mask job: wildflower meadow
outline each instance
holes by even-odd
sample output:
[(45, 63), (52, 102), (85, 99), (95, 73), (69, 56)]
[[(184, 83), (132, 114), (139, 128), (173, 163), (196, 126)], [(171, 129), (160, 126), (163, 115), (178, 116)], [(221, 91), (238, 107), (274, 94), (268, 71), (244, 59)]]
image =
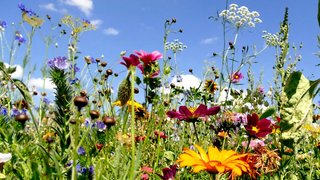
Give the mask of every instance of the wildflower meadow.
[[(298, 51), (304, 47), (298, 42), (290, 42), (291, 28), (296, 22), (290, 19), (290, 8), (283, 8), (282, 18), (273, 20), (278, 22), (277, 31), (268, 31), (259, 32), (254, 29), (264, 23), (264, 15), (250, 7), (250, 3), (243, 4), (239, 1), (230, 3), (228, 0), (223, 2), (226, 8), (212, 10), (212, 14), (206, 17), (205, 22), (221, 28), (219, 49), (212, 49), (210, 56), (201, 68), (189, 67), (186, 73), (183, 69), (189, 63), (178, 59), (191, 46), (187, 40), (175, 38), (187, 31), (177, 17), (169, 17), (161, 22), (162, 29), (160, 49), (150, 46), (148, 50), (139, 48), (131, 50), (125, 49), (115, 52), (108, 50), (117, 55), (117, 59), (113, 60), (100, 54), (88, 55), (85, 48), (81, 48), (86, 34), (96, 31), (97, 22), (65, 13), (59, 18), (49, 14), (41, 14), (28, 5), (28, 1), (18, 4), (8, 3), (16, 9), (15, 15), (20, 18), (20, 22), (7, 22), (5, 16), (0, 18), (0, 179), (111, 179), (160, 179), (164, 180), (183, 179), (280, 179), (320, 179), (320, 124), (319, 73), (315, 72), (313, 76), (306, 75), (311, 70), (298, 68), (306, 61)], [(271, 52), (266, 55), (273, 68), (271, 73), (264, 77), (257, 69), (257, 58), (267, 50)], [(259, 34), (263, 44), (245, 44), (241, 38), (246, 33)], [(311, 52), (315, 63), (312, 68), (319, 72), (320, 60), (320, 53)], [(32, 59), (40, 54), (39, 45), (44, 47), (45, 57), (36, 62)], [(87, 45), (94, 49), (100, 38), (90, 40)], [(31, 84), (35, 73), (41, 74), (41, 81)], [(115, 35), (119, 32), (114, 29), (108, 29), (107, 33)], [(24, 70), (23, 76), (14, 76), (20, 69)], [(203, 70), (202, 77), (196, 78), (194, 74)], [(315, 14), (314, 18), (320, 25), (320, 15)], [(51, 3), (51, 11), (59, 11)], [(38, 44), (38, 38), (42, 38), (44, 43)], [(75, 1), (62, 1), (72, 5)], [(320, 35), (313, 40), (320, 42)], [(188, 76), (190, 83), (185, 84)], [(263, 80), (268, 79), (268, 84)]]

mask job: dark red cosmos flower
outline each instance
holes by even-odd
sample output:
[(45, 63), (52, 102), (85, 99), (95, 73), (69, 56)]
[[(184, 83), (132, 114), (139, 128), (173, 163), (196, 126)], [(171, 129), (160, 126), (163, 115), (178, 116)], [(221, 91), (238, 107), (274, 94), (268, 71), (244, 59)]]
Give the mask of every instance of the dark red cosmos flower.
[(201, 104), (195, 109), (196, 108), (191, 108), (189, 109), (185, 106), (180, 106), (179, 108), (179, 112), (173, 111), (169, 111), (167, 112), (167, 116), (171, 118), (175, 118), (188, 122), (195, 122), (199, 120), (198, 118), (207, 116), (208, 115), (212, 115), (217, 114), (220, 110), (220, 106), (216, 106), (208, 109), (206, 105)]
[(138, 66), (140, 64), (139, 57), (133, 54), (132, 54), (128, 57), (123, 57), (121, 58), (125, 61), (123, 62), (121, 62), (119, 63), (125, 66), (129, 69), (130, 66)]
[(172, 166), (168, 167), (162, 169), (163, 175), (157, 174), (162, 180), (174, 180), (174, 178), (176, 174), (177, 170), (177, 165), (170, 165)]
[(266, 136), (272, 132), (271, 123), (271, 121), (267, 119), (263, 118), (264, 119), (259, 120), (259, 118), (257, 114), (253, 113), (252, 115), (247, 115), (247, 125), (244, 126), (247, 131), (248, 131), (249, 135), (254, 137), (261, 138), (262, 138)]

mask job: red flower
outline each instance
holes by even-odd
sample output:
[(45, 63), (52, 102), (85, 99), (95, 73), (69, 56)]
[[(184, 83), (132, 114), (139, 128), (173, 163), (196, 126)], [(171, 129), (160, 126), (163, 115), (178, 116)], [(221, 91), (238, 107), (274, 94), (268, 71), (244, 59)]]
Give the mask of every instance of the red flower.
[(179, 111), (180, 112), (172, 111), (167, 112), (167, 116), (171, 118), (176, 118), (180, 120), (183, 120), (187, 122), (194, 122), (198, 121), (198, 118), (207, 116), (208, 115), (212, 115), (217, 114), (220, 110), (220, 106), (217, 106), (207, 109), (207, 106), (200, 104), (198, 108), (197, 109), (193, 108), (188, 109), (186, 106), (181, 106), (179, 107)]
[(245, 128), (248, 132), (250, 136), (253, 136), (258, 138), (262, 138), (266, 136), (272, 132), (271, 123), (271, 121), (267, 119), (264, 118), (264, 119), (259, 120), (259, 118), (257, 114), (253, 113), (252, 115), (247, 115), (247, 125), (245, 125)]
[(158, 136), (163, 139), (165, 139), (169, 136), (166, 136), (164, 132), (155, 130), (154, 133), (157, 138)]
[(143, 63), (145, 65), (143, 66), (148, 66), (149, 64), (154, 62), (163, 57), (161, 53), (158, 51), (153, 51), (152, 53), (148, 53), (142, 50), (139, 51), (141, 52), (135, 51), (135, 52)]
[(120, 62), (120, 64), (124, 65), (129, 69), (130, 66), (138, 66), (140, 64), (139, 57), (133, 54), (132, 54), (128, 57), (122, 57), (122, 59), (126, 62)]
[(163, 175), (157, 174), (162, 180), (173, 180), (176, 174), (177, 170), (177, 165), (170, 165), (172, 166), (168, 167), (162, 169)]
[(241, 74), (243, 73), (241, 73), (237, 71), (238, 72), (234, 72), (231, 77), (231, 82), (233, 83), (237, 83), (242, 79), (245, 77)]

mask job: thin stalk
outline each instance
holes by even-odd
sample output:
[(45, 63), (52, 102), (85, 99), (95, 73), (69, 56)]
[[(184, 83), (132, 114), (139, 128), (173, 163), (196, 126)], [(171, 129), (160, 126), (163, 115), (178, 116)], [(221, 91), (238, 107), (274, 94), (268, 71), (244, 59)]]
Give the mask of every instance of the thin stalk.
[(199, 143), (200, 142), (198, 136), (198, 134), (196, 128), (195, 122), (192, 123), (194, 128), (194, 132), (196, 136), (197, 142)]
[(135, 173), (134, 174), (135, 166), (135, 112), (133, 103), (134, 101), (134, 94), (135, 76), (135, 66), (131, 66), (130, 68), (131, 76), (131, 103), (132, 101), (131, 110), (131, 151), (132, 161), (130, 175), (130, 179), (134, 179)]
[(77, 149), (78, 145), (79, 131), (80, 120), (79, 118), (81, 114), (80, 109), (77, 111), (77, 115), (76, 122), (75, 124), (70, 124), (75, 127), (73, 127), (69, 128), (74, 132), (71, 133), (72, 149), (73, 160), (72, 169), (72, 180), (77, 180), (77, 171), (76, 166), (78, 158)]

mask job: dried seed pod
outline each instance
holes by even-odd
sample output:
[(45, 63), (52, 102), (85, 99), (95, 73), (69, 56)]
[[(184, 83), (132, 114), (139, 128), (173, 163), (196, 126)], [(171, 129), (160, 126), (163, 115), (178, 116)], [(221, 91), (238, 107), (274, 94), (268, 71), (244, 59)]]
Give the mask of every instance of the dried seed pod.
[(105, 116), (104, 116), (102, 120), (103, 120), (104, 123), (109, 129), (112, 125), (113, 127), (116, 123), (115, 119), (113, 117)]
[(81, 110), (81, 108), (85, 107), (88, 103), (88, 99), (84, 96), (76, 96), (74, 99), (74, 105), (77, 106), (79, 111)]
[(91, 110), (90, 113), (89, 113), (92, 120), (98, 118), (100, 115), (99, 111), (95, 110)]
[(21, 123), (21, 124), (25, 124), (27, 120), (28, 122), (29, 118), (25, 113), (19, 113), (19, 114), (15, 116), (15, 120)]
[(103, 61), (99, 64), (103, 67), (106, 67), (107, 66), (107, 62)]
[(112, 69), (107, 69), (106, 72), (107, 75), (112, 75), (113, 73)]

